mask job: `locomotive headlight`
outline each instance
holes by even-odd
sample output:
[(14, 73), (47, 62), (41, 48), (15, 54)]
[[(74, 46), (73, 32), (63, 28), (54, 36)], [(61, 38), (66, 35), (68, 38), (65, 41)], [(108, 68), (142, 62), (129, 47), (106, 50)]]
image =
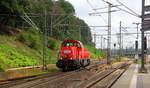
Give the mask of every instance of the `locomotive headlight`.
[(71, 53), (71, 51), (69, 50), (64, 50), (65, 55), (66, 54)]
[(72, 60), (72, 57), (69, 59)]
[(59, 59), (62, 60), (62, 57)]

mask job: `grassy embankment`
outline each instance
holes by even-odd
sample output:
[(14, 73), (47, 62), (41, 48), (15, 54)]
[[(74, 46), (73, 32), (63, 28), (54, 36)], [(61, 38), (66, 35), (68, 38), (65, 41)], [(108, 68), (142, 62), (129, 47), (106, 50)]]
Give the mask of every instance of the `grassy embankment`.
[[(23, 31), (21, 32), (15, 36), (1, 35), (0, 36), (0, 70), (3, 71), (9, 68), (23, 67), (28, 66), (38, 65), (42, 64), (42, 45), (41, 36), (37, 33), (39, 32), (31, 31)], [(48, 64), (54, 64), (57, 60), (57, 53), (59, 49), (61, 42), (61, 41), (53, 39), (54, 38), (50, 38), (48, 39), (47, 56), (47, 60)], [(91, 56), (91, 58), (95, 58), (94, 59), (98, 58), (104, 54), (97, 49), (95, 49), (95, 48), (88, 45), (85, 45), (85, 46), (89, 52), (90, 50)]]

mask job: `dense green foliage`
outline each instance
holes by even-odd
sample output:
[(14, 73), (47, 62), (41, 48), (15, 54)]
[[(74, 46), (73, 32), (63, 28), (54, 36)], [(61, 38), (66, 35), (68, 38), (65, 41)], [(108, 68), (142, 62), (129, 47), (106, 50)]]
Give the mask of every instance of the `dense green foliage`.
[(3, 70), (7, 68), (18, 67), (20, 67), (31, 66), (40, 64), (40, 57), (41, 57), (39, 53), (36, 51), (31, 49), (25, 45), (15, 41), (15, 39), (11, 37), (5, 36), (0, 36), (0, 67), (1, 71), (3, 68)]
[[(82, 20), (73, 15), (75, 15), (75, 10), (73, 6), (68, 1), (62, 0), (55, 1), (49, 0), (1, 0), (0, 3), (0, 14), (3, 16), (0, 16), (0, 20), (1, 24), (7, 25), (10, 26), (21, 29), (30, 29), (27, 27), (33, 27), (37, 26), (40, 30), (42, 33), (45, 29), (45, 27), (50, 34), (47, 35), (50, 36), (56, 39), (61, 40), (66, 40), (70, 39), (79, 40), (83, 42), (84, 44), (88, 44), (92, 45), (91, 39), (92, 40), (90, 29), (86, 23)], [(32, 21), (31, 23), (29, 19), (33, 20)], [(28, 15), (25, 15), (26, 14)]]
[(31, 28), (31, 30), (24, 32), (26, 31), (21, 32), (17, 37), (17, 41), (18, 40), (21, 42), (34, 49), (37, 50), (41, 49), (42, 44), (41, 41), (38, 40), (41, 40), (40, 36), (38, 32), (39, 31), (37, 31), (33, 29), (33, 31)]
[(56, 41), (58, 40), (52, 38), (48, 38), (47, 45), (48, 48), (52, 50), (59, 50), (60, 45), (60, 41)]
[(3, 24), (13, 26), (15, 27), (21, 25), (19, 24), (18, 24), (17, 20), (21, 20), (20, 21), (19, 23), (23, 21), (24, 20), (22, 20), (20, 15), (24, 13), (24, 11), (30, 8), (29, 1), (27, 0), (1, 0), (0, 3), (0, 15), (1, 13), (0, 20), (1, 24)]
[(75, 10), (73, 6), (68, 2), (67, 2), (64, 0), (60, 0), (57, 2), (60, 7), (63, 8), (64, 12), (68, 14), (75, 14)]

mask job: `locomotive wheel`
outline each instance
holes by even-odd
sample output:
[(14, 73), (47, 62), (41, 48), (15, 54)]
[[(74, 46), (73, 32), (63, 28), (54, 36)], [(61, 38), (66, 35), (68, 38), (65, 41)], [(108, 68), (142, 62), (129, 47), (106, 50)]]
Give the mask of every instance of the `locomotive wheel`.
[(87, 62), (89, 66), (90, 64), (90, 59), (87, 59)]
[(68, 71), (68, 67), (66, 66), (65, 66), (61, 69), (65, 72)]
[(78, 69), (81, 67), (81, 60), (78, 59), (77, 62), (77, 66), (76, 64), (75, 68)]
[(84, 60), (82, 60), (82, 67), (85, 67), (86, 65), (86, 61)]
[(79, 69), (81, 66), (81, 62), (77, 62), (79, 63), (74, 67), (77, 69)]
[(83, 67), (83, 60), (80, 60), (80, 67)]

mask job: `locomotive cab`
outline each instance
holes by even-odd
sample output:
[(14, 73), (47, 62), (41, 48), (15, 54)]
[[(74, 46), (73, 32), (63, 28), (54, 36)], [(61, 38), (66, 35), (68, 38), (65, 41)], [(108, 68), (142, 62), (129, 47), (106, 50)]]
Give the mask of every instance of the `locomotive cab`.
[[(61, 46), (60, 50), (58, 54), (58, 59), (57, 64), (56, 62), (57, 67), (64, 69), (69, 69), (80, 68), (82, 66), (89, 65), (90, 62), (89, 57), (90, 56), (89, 52), (86, 51), (86, 48), (83, 48), (83, 44), (81, 42), (74, 40), (67, 40), (63, 42)], [(87, 63), (85, 65), (85, 61), (86, 59)]]

